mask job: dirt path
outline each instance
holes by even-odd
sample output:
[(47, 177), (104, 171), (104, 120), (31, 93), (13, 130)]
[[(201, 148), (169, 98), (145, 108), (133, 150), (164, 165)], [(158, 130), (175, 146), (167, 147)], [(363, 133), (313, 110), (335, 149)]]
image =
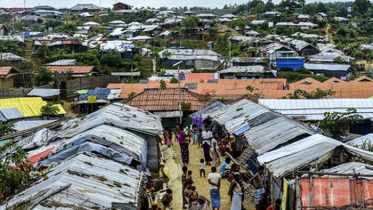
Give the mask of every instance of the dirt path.
[(328, 23), (325, 31), (326, 32), (326, 36), (327, 34), (329, 38), (329, 42), (332, 44), (334, 44), (332, 33), (330, 33), (331, 27), (330, 23), (329, 25)]
[[(207, 198), (210, 199), (210, 195), (209, 193), (210, 187), (208, 183), (207, 177), (210, 172), (211, 174), (211, 167), (209, 166), (205, 166), (206, 174), (206, 178), (200, 178), (199, 173), (199, 167), (200, 159), (203, 158), (203, 149), (191, 144), (189, 147), (189, 160), (188, 169), (193, 171), (193, 178), (194, 184), (196, 187), (197, 192)], [(229, 182), (225, 180), (221, 180), (221, 205), (220, 209), (223, 210), (229, 210), (231, 206), (230, 198), (227, 194), (229, 189)], [(174, 146), (173, 145), (175, 152), (176, 150), (177, 157), (177, 161), (181, 162), (181, 159), (180, 148), (177, 142), (173, 142)]]

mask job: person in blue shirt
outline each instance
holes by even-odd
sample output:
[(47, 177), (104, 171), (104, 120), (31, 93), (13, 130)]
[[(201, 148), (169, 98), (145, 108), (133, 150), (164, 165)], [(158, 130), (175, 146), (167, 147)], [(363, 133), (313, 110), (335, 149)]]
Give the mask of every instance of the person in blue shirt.
[(219, 169), (219, 173), (222, 178), (226, 169), (226, 166), (230, 164), (231, 160), (231, 159), (230, 157), (226, 157), (225, 161), (222, 163)]

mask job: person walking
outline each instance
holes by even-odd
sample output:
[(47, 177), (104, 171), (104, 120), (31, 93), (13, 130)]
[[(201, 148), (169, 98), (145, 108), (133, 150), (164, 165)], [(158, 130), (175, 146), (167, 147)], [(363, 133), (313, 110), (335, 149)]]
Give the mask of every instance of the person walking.
[(218, 142), (218, 135), (216, 132), (214, 135), (214, 138), (212, 138), (211, 143), (210, 150), (210, 154), (212, 158), (212, 166), (213, 166), (217, 167), (220, 162), (220, 157), (218, 151), (219, 151)]
[(189, 148), (188, 150), (189, 143), (187, 139), (187, 135), (186, 135), (184, 130), (181, 130), (180, 133), (179, 138), (178, 136), (179, 144), (181, 149), (181, 153), (182, 161), (183, 165), (189, 164)]
[(197, 131), (197, 126), (198, 125), (194, 124), (192, 126), (192, 133), (193, 145), (196, 144), (198, 144), (197, 138), (199, 137), (197, 137), (198, 129)]
[(198, 148), (202, 148), (202, 129), (198, 129), (197, 134), (197, 136)]
[(242, 208), (242, 201), (243, 189), (243, 185), (241, 181), (240, 180), (240, 174), (239, 172), (235, 172), (234, 174), (234, 178), (231, 183), (230, 186), (228, 194), (229, 196), (230, 194), (232, 202), (231, 206), (231, 210), (241, 210)]
[(221, 182), (221, 177), (219, 173), (217, 173), (216, 167), (212, 166), (211, 168), (211, 172), (213, 172), (208, 175), (208, 181), (210, 185), (210, 189), (211, 205), (213, 209), (214, 210), (215, 208), (218, 210), (219, 210), (220, 206), (220, 193), (219, 193)]
[(168, 131), (168, 127), (167, 126), (164, 130), (163, 134), (164, 138), (164, 144), (168, 146), (169, 148), (171, 144)]
[(212, 165), (209, 163), (213, 160), (212, 159), (210, 155), (210, 147), (211, 141), (213, 136), (211, 131), (209, 131), (209, 126), (206, 125), (205, 127), (205, 131), (202, 132), (202, 142), (204, 153), (204, 158), (206, 162), (206, 165)]
[(263, 197), (265, 193), (264, 182), (265, 177), (264, 176), (264, 167), (260, 166), (259, 168), (259, 172), (254, 175), (249, 181), (254, 187), (256, 189), (254, 190), (255, 204), (256, 210), (262, 210), (263, 202)]

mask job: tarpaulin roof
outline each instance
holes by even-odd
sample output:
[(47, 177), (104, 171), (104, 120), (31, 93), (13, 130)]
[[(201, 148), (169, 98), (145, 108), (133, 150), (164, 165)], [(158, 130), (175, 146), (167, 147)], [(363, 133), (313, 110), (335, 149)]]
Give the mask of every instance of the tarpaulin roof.
[[(313, 196), (314, 204), (312, 205), (310, 200), (311, 196), (311, 186), (309, 178), (301, 178), (300, 183), (301, 194), (301, 198), (302, 206), (316, 206), (323, 210), (322, 206), (323, 207), (337, 207), (348, 206), (365, 203), (366, 208), (372, 208), (371, 200), (373, 196), (373, 180), (369, 180), (357, 179), (357, 186), (355, 186), (355, 182), (349, 179), (331, 178), (313, 178)], [(362, 196), (365, 199), (362, 202)]]
[[(114, 161), (103, 158), (99, 158), (94, 155), (89, 153), (80, 154), (68, 159), (50, 170), (46, 175), (49, 179), (42, 179), (35, 185), (25, 190), (20, 194), (16, 195), (13, 199), (8, 202), (8, 207), (20, 202), (25, 202), (31, 197), (45, 190), (56, 190), (65, 186), (69, 188), (60, 191), (50, 197), (46, 197), (43, 203), (54, 205), (62, 204), (74, 206), (86, 209), (110, 209), (113, 203), (127, 203), (137, 207), (143, 187), (144, 179), (143, 173)], [(34, 209), (45, 209), (40, 203)], [(0, 209), (6, 209), (3, 205)]]
[[(80, 139), (89, 140), (95, 143), (99, 143), (103, 145), (108, 145), (119, 152), (127, 154), (131, 156), (135, 159), (145, 164), (146, 166), (147, 158), (147, 143), (144, 137), (140, 136), (128, 131), (115, 127), (108, 125), (100, 125), (84, 132), (82, 132), (73, 137), (69, 139), (65, 139), (63, 144), (60, 145), (57, 149), (57, 151), (65, 148), (65, 145), (71, 144), (76, 141)], [(64, 135), (60, 135), (61, 138), (64, 138)], [(78, 145), (75, 142), (74, 145)]]
[(87, 90), (79, 90), (77, 91), (76, 92), (76, 93), (81, 94), (85, 94), (89, 91)]
[(269, 121), (263, 124), (253, 127), (249, 130), (245, 132), (245, 136), (247, 140), (249, 145), (260, 155), (266, 152), (270, 151), (279, 146), (287, 143), (291, 140), (299, 136), (306, 134), (311, 135), (316, 133), (295, 121), (285, 117), (281, 117)]
[(110, 89), (102, 88), (98, 89), (88, 90), (87, 95), (90, 96), (97, 96), (101, 98), (107, 98), (108, 94), (110, 93)]
[(14, 129), (18, 131), (26, 130), (32, 128), (40, 126), (51, 123), (57, 121), (55, 120), (22, 120), (24, 121), (19, 121), (15, 123), (14, 124)]
[(339, 146), (343, 146), (346, 150), (348, 152), (354, 155), (359, 155), (362, 159), (366, 160), (373, 161), (373, 153), (371, 152), (355, 148), (342, 143), (341, 142), (325, 136), (319, 134), (315, 134), (291, 144), (269, 152), (262, 155), (258, 157), (258, 161), (262, 164), (266, 164), (267, 169), (273, 173), (277, 177), (291, 172), (298, 169), (311, 165), (321, 165), (331, 157), (333, 153), (335, 148)]
[(35, 88), (33, 89), (26, 95), (31, 96), (47, 97), (56, 96), (60, 94), (60, 89), (41, 89)]
[(152, 135), (157, 135), (162, 134), (163, 128), (159, 117), (146, 111), (142, 110), (126, 105), (119, 103), (114, 103), (86, 116), (79, 124), (79, 126), (75, 128), (72, 128), (65, 134), (69, 136), (73, 136), (87, 130), (97, 126), (97, 125), (108, 124), (124, 129), (126, 129)]

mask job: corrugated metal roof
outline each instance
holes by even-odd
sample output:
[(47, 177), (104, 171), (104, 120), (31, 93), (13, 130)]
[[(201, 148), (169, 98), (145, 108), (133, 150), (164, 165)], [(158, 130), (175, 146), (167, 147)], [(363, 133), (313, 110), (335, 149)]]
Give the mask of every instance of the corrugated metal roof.
[(260, 104), (276, 112), (286, 115), (290, 117), (296, 117), (301, 119), (299, 120), (320, 120), (324, 119), (324, 113), (337, 111), (338, 112), (346, 112), (347, 109), (352, 107), (357, 109), (357, 113), (361, 115), (365, 118), (373, 118), (373, 99), (349, 99), (346, 98), (342, 99), (306, 99), (308, 100), (300, 99), (259, 99), (259, 104)]
[(311, 70), (315, 70), (330, 71), (346, 71), (352, 67), (350, 65), (338, 64), (304, 64), (304, 68)]
[(179, 111), (167, 111), (165, 112), (154, 112), (154, 114), (155, 114), (162, 118), (169, 118), (180, 117), (180, 115), (183, 116), (183, 111), (181, 111), (181, 115)]
[[(59, 204), (72, 205), (87, 209), (101, 208), (99, 209), (110, 209), (113, 202), (130, 204), (136, 207), (143, 192), (144, 177), (143, 173), (121, 164), (114, 161), (96, 157), (96, 156), (90, 153), (80, 154), (67, 160), (53, 168), (47, 173), (48, 179), (41, 179), (39, 183), (27, 189), (7, 203), (11, 206), (19, 202), (23, 202), (40, 192), (44, 190), (53, 189), (57, 189), (67, 185), (71, 184), (68, 188), (57, 193), (50, 197), (46, 198), (44, 202), (48, 203), (52, 206)], [(39, 203), (34, 209), (45, 209)]]
[(185, 75), (185, 80), (188, 81), (194, 81), (205, 80), (205, 81), (214, 79), (214, 74), (212, 73), (187, 73), (183, 74)]
[(72, 7), (71, 6), (71, 10), (82, 10), (86, 9), (91, 10), (97, 10), (101, 9), (101, 8), (93, 4), (78, 4), (76, 5)]
[(95, 67), (93, 66), (48, 66), (48, 69), (53, 72), (64, 71), (70, 71), (70, 70), (75, 74), (80, 74), (89, 73), (95, 69)]
[(329, 159), (333, 154), (335, 148), (339, 146), (343, 146), (346, 151), (352, 154), (359, 155), (363, 160), (373, 161), (373, 153), (353, 147), (349, 146), (331, 138), (318, 134), (308, 137), (291, 144), (272, 151), (266, 153), (258, 157), (258, 161), (262, 164), (266, 164), (267, 169), (273, 172), (274, 176), (278, 177), (290, 173), (295, 170), (310, 166), (311, 165), (314, 167), (323, 163)]
[(0, 60), (7, 61), (20, 61), (25, 62), (28, 60), (12, 53), (4, 53), (0, 52)]
[(59, 66), (74, 65), (75, 63), (75, 59), (61, 59), (63, 60), (59, 60), (49, 63), (45, 64), (48, 66)]
[(8, 121), (10, 120), (24, 118), (24, 115), (17, 109), (19, 108), (7, 108), (5, 109), (0, 109), (0, 119), (1, 117), (0, 121)]
[[(354, 174), (352, 173), (367, 175), (373, 175), (373, 170), (369, 169), (372, 166), (370, 165), (358, 162), (347, 162), (349, 163), (344, 163), (334, 167), (327, 169), (322, 170), (319, 172), (330, 173), (337, 173), (342, 174), (340, 173), (349, 174)], [(341, 177), (342, 176), (332, 175), (325, 175), (322, 177), (333, 177), (333, 178), (337, 177)], [(369, 179), (373, 179), (372, 177), (366, 177), (358, 176), (361, 178)]]
[(226, 69), (220, 71), (220, 74), (233, 73), (264, 73), (264, 66), (233, 66), (233, 67)]
[(215, 101), (215, 102), (209, 105), (198, 111), (193, 113), (194, 114), (189, 115), (189, 117), (196, 117), (202, 115), (203, 120), (204, 119), (208, 118), (209, 113), (211, 113), (217, 110), (224, 110), (230, 105), (227, 105), (219, 101)]
[(285, 117), (281, 117), (274, 119), (260, 125), (252, 127), (251, 129), (245, 132), (245, 136), (247, 140), (249, 145), (260, 155), (270, 151), (279, 146), (279, 145), (283, 145), (287, 143), (291, 140), (299, 136), (306, 134), (311, 135), (315, 133), (311, 130), (293, 120), (289, 119)]
[(57, 96), (60, 95), (60, 89), (43, 89), (35, 88), (33, 89), (26, 95), (30, 96), (47, 97)]
[(13, 67), (9, 66), (7, 67), (0, 67), (0, 77), (4, 76), (4, 77), (8, 75), (10, 73), (18, 73)]

